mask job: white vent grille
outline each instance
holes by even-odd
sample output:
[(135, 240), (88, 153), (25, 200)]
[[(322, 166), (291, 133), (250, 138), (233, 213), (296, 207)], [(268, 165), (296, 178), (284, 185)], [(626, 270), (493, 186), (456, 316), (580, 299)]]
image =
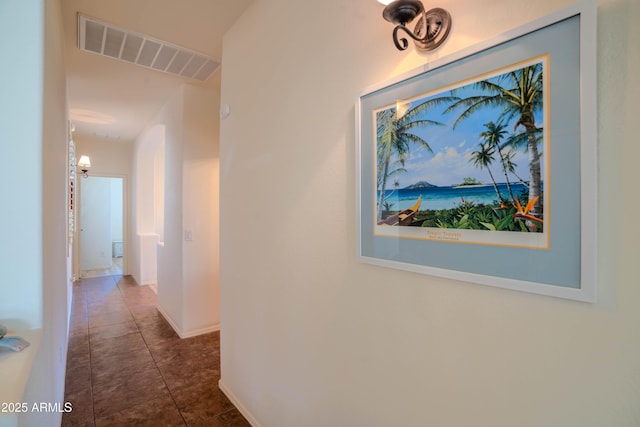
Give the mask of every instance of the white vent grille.
[(199, 53), (150, 37), (116, 27), (79, 14), (78, 19), (79, 30), (78, 35), (80, 49), (86, 51), (106, 56), (133, 64), (195, 80), (206, 81), (218, 67), (219, 63), (213, 59)]

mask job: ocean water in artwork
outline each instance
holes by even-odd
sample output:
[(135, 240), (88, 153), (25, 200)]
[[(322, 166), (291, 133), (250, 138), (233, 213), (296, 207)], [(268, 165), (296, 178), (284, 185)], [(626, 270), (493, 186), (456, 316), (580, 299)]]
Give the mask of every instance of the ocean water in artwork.
[[(422, 202), (420, 210), (437, 210), (452, 209), (457, 207), (466, 202), (470, 202), (478, 205), (482, 204), (487, 205), (491, 205), (498, 202), (498, 197), (492, 184), (482, 184), (484, 185), (464, 186), (428, 187), (407, 189), (387, 190), (387, 195), (386, 202), (393, 211), (399, 211), (412, 207), (420, 196), (422, 196)], [(527, 187), (521, 183), (511, 183), (511, 189), (513, 194), (524, 200), (528, 191)], [(508, 187), (506, 183), (498, 183), (497, 186), (503, 197), (508, 195)]]
[[(545, 212), (544, 179), (547, 168), (549, 139), (545, 133), (545, 80), (548, 57), (544, 55), (448, 87), (442, 91), (428, 92), (374, 109), (376, 219), (379, 225), (421, 225), (427, 227), (544, 233)], [(458, 212), (441, 212), (427, 220), (415, 211), (444, 211), (458, 208)]]

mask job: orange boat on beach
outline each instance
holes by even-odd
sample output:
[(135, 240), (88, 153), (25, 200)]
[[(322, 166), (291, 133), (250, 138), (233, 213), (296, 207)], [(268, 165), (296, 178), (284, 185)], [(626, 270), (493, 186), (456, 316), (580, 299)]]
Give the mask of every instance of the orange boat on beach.
[(422, 194), (418, 199), (415, 205), (396, 214), (390, 216), (382, 220), (377, 223), (379, 225), (402, 226), (406, 226), (410, 225), (419, 209), (421, 204), (422, 198)]

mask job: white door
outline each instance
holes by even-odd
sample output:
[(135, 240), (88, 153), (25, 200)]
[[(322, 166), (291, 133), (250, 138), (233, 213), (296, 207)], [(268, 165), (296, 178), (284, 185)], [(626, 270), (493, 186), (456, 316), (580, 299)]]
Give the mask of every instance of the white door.
[(110, 268), (112, 263), (112, 249), (111, 188), (111, 178), (90, 176), (86, 178), (82, 178), (81, 189), (80, 230), (80, 264), (81, 271)]

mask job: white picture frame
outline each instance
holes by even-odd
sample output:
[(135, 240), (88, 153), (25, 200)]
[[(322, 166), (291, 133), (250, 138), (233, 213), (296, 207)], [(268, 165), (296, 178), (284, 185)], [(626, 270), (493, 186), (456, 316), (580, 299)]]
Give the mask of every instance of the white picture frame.
[[(369, 264), (521, 291), (587, 302), (596, 301), (597, 261), (597, 149), (596, 74), (596, 2), (586, 0), (389, 80), (369, 87), (358, 95), (356, 102), (356, 195), (357, 260)], [(524, 69), (544, 57), (544, 107), (546, 118), (541, 125), (542, 157), (546, 165), (544, 188), (544, 220), (540, 217), (541, 233), (502, 233), (507, 239), (506, 244), (494, 237), (501, 234), (486, 230), (443, 234), (442, 229), (379, 225), (381, 204), (390, 187), (386, 184), (380, 192), (378, 176), (389, 176), (378, 167), (381, 132), (385, 129), (378, 114), (388, 108), (392, 112), (394, 103), (400, 108), (411, 108), (412, 103), (423, 102), (454, 93), (450, 91)], [(425, 189), (423, 205), (429, 206), (433, 199)], [(537, 244), (519, 243), (518, 238), (526, 242), (532, 239), (541, 241)], [(510, 199), (505, 208), (515, 207), (514, 199)], [(400, 158), (405, 166), (410, 158)]]

